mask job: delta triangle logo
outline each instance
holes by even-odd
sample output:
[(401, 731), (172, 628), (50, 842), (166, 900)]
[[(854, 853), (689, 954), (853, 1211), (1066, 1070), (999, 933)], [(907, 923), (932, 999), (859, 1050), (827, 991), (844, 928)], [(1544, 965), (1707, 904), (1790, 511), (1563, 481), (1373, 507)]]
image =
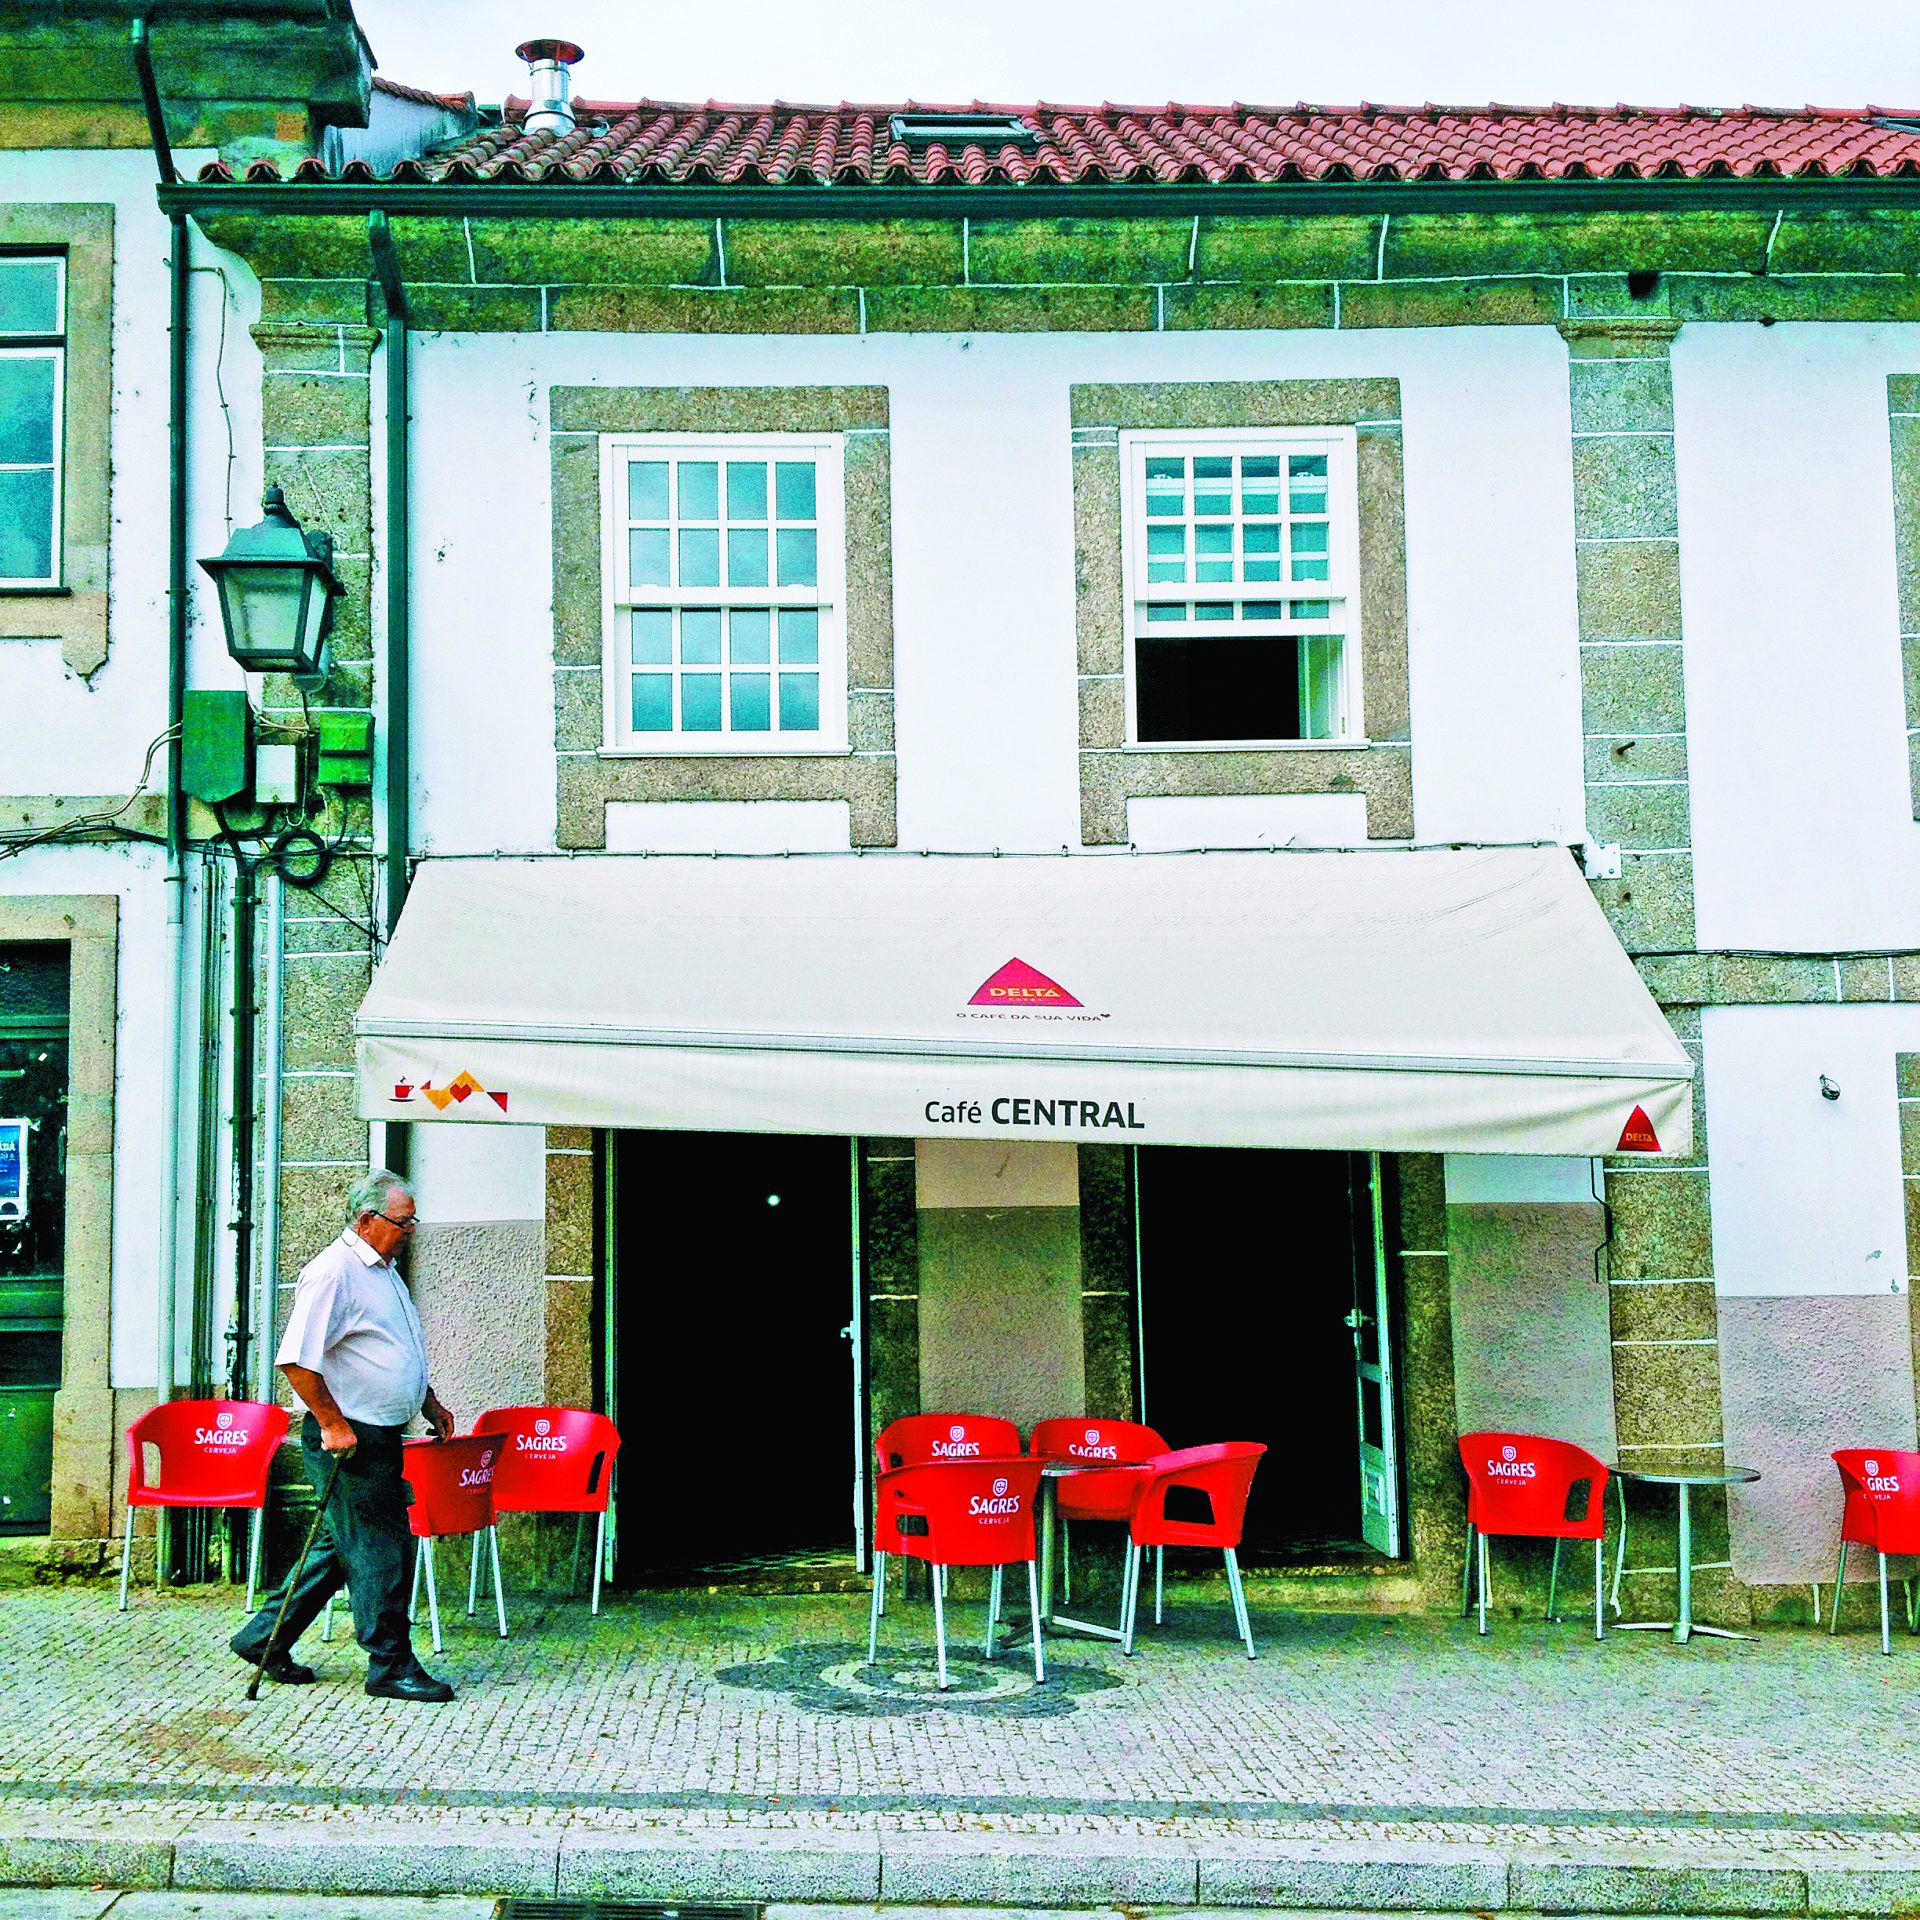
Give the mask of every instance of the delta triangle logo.
[(1661, 1149), (1655, 1130), (1643, 1107), (1636, 1105), (1625, 1124), (1615, 1151), (1623, 1153), (1630, 1152), (1659, 1153)]
[(1081, 1007), (1083, 1003), (1052, 979), (1017, 957), (1010, 960), (983, 982), (969, 1002), (969, 1006), (1006, 1008)]

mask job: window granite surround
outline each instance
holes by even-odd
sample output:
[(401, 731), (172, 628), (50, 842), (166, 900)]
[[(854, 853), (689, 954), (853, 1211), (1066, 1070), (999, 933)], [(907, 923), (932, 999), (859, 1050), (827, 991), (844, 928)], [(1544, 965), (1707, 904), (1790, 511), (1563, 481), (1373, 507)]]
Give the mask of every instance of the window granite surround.
[[(1071, 390), (1083, 844), (1124, 844), (1128, 839), (1127, 804), (1132, 798), (1361, 794), (1366, 800), (1369, 838), (1408, 839), (1413, 831), (1408, 679), (1405, 520), (1399, 383), (1389, 378), (1284, 381), (1076, 385)], [(1356, 430), (1363, 699), (1369, 738), (1364, 745), (1234, 748), (1140, 747), (1126, 743), (1122, 431), (1148, 429), (1190, 431), (1349, 426)]]
[(55, 639), (67, 666), (84, 679), (104, 665), (108, 651), (108, 559), (110, 516), (111, 337), (113, 286), (113, 209), (110, 204), (0, 203), (0, 251), (64, 254), (66, 265), (65, 371), (58, 586), (0, 590), (0, 639)]
[[(553, 497), (557, 839), (562, 848), (604, 848), (608, 803), (653, 800), (840, 800), (849, 803), (853, 846), (892, 846), (897, 839), (888, 393), (877, 387), (719, 388), (555, 387), (550, 396)], [(612, 753), (606, 744), (603, 681), (605, 642), (600, 435), (619, 433), (764, 435), (779, 432), (844, 435), (848, 751), (805, 754), (687, 755)]]

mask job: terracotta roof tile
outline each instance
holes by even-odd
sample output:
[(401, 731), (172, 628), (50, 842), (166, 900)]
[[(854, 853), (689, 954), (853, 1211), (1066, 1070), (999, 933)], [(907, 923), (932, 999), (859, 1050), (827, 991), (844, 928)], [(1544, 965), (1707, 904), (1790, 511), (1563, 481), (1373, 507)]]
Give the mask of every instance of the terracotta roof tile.
[[(577, 125), (565, 135), (525, 131), (526, 101), (509, 99), (502, 120), (392, 170), (392, 180), (689, 184), (1123, 184), (1458, 180), (1920, 176), (1920, 116), (1876, 108), (1824, 109), (1465, 106), (1015, 106), (835, 105), (577, 101)], [(890, 119), (902, 112), (1014, 119), (1031, 132), (1023, 141), (985, 132), (979, 141), (894, 140)], [(431, 95), (381, 82), (400, 97), (464, 106), (471, 96)], [(292, 176), (307, 183), (345, 177), (308, 160)], [(249, 182), (282, 177), (258, 163), (245, 171)], [(200, 176), (215, 181), (236, 177), (216, 162)]]

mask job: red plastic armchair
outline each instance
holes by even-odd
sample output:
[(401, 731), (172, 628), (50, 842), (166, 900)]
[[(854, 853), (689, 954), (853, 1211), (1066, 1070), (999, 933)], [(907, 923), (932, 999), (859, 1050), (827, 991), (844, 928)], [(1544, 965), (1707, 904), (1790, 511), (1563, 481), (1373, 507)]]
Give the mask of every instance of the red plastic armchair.
[(1604, 1496), (1610, 1475), (1607, 1465), (1581, 1447), (1559, 1439), (1522, 1433), (1480, 1432), (1460, 1436), (1459, 1451), (1468, 1482), (1467, 1520), (1469, 1564), (1477, 1573), (1478, 1632), (1488, 1634), (1489, 1537), (1551, 1538), (1554, 1542), (1547, 1617), (1554, 1618), (1561, 1541), (1591, 1540), (1594, 1551), (1594, 1638), (1604, 1639), (1603, 1575)]
[[(1845, 1495), (1829, 1632), (1837, 1632), (1849, 1543), (1869, 1547), (1878, 1554), (1882, 1654), (1890, 1654), (1887, 1555), (1920, 1555), (1920, 1453), (1890, 1449), (1848, 1449), (1833, 1452)], [(1920, 1631), (1920, 1617), (1916, 1617), (1914, 1583), (1909, 1582), (1909, 1628)]]
[[(875, 1489), (875, 1554), (884, 1553), (892, 1528), (883, 1500), (898, 1504), (898, 1493), (881, 1491), (888, 1472), (899, 1467), (946, 1460), (960, 1461), (1017, 1456), (1021, 1451), (1018, 1427), (1011, 1420), (985, 1414), (938, 1412), (898, 1417), (881, 1430), (874, 1440), (878, 1473)], [(883, 1581), (880, 1610), (885, 1610)]]
[(991, 1567), (992, 1583), (983, 1651), (989, 1659), (995, 1656), (1004, 1567), (1025, 1561), (1028, 1573), (1032, 1647), (1036, 1683), (1045, 1680), (1036, 1558), (1035, 1505), (1044, 1462), (1028, 1457), (945, 1459), (887, 1469), (877, 1483), (877, 1510), (886, 1528), (877, 1527), (868, 1655), (869, 1665), (876, 1659), (879, 1622), (883, 1612), (887, 1556), (899, 1554), (925, 1561), (931, 1569), (938, 1687), (948, 1689), (943, 1572), (953, 1566)]
[(506, 1443), (495, 1478), (495, 1511), (578, 1515), (569, 1592), (577, 1591), (579, 1557), (587, 1515), (597, 1515), (590, 1612), (597, 1616), (600, 1602), (613, 1465), (621, 1445), (618, 1430), (606, 1416), (585, 1410), (546, 1406), (512, 1406), (485, 1411), (474, 1423), (475, 1434), (499, 1434)]
[[(1223, 1552), (1237, 1628), (1250, 1660), (1256, 1656), (1237, 1555), (1251, 1483), (1266, 1445), (1252, 1442), (1226, 1442), (1169, 1451), (1146, 1463), (1130, 1518), (1120, 1634), (1123, 1651), (1131, 1656), (1136, 1625), (1143, 1548), (1188, 1547), (1216, 1548)], [(1168, 1515), (1168, 1496), (1177, 1490), (1205, 1496), (1211, 1514), (1206, 1520)]]
[[(1029, 1438), (1028, 1451), (1042, 1459), (1082, 1469), (1070, 1477), (1062, 1477), (1052, 1489), (1060, 1527), (1062, 1599), (1071, 1601), (1070, 1525), (1074, 1520), (1126, 1523), (1139, 1490), (1132, 1475), (1113, 1470), (1136, 1466), (1168, 1452), (1167, 1442), (1158, 1431), (1141, 1423), (1083, 1417), (1061, 1417), (1037, 1422)], [(1161, 1618), (1164, 1594), (1164, 1547), (1155, 1553), (1155, 1621)]]
[[(134, 1508), (243, 1508), (253, 1512), (245, 1604), (252, 1611), (260, 1561), (262, 1524), (273, 1457), (290, 1426), (287, 1410), (269, 1403), (217, 1399), (165, 1401), (144, 1414), (127, 1429), (129, 1463), (119, 1609), (126, 1612)], [(160, 1463), (156, 1479), (147, 1480), (145, 1449), (154, 1446)], [(156, 1548), (156, 1589), (162, 1581)]]
[(485, 1533), (490, 1549), (499, 1638), (508, 1635), (500, 1577), (494, 1494), (502, 1458), (501, 1436), (478, 1433), (441, 1440), (419, 1438), (404, 1442), (401, 1470), (413, 1497), (407, 1511), (410, 1531), (422, 1543), (416, 1557), (408, 1618), (416, 1609), (424, 1565), (433, 1648), (436, 1653), (443, 1651), (433, 1547), (436, 1537), (471, 1536), (468, 1615), (474, 1612), (481, 1535)]

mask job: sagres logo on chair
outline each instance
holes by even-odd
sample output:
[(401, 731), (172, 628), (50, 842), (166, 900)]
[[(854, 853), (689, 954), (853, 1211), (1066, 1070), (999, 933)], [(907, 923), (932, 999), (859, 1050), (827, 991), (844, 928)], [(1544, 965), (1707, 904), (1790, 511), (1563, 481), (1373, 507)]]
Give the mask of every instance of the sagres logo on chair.
[(1117, 1460), (1117, 1446), (1110, 1443), (1103, 1443), (1100, 1428), (1087, 1428), (1082, 1441), (1071, 1445), (1069, 1452), (1074, 1458)]
[(516, 1435), (516, 1450), (521, 1452), (558, 1453), (566, 1451), (568, 1443), (563, 1435), (553, 1435), (551, 1419), (543, 1416), (533, 1421), (533, 1432)]
[(1519, 1460), (1517, 1447), (1512, 1444), (1504, 1444), (1501, 1449), (1501, 1457), (1498, 1461), (1490, 1459), (1486, 1462), (1487, 1472), (1493, 1477), (1507, 1479), (1531, 1479), (1537, 1477), (1537, 1468), (1535, 1462)]
[(492, 1462), (494, 1457), (492, 1449), (483, 1449), (479, 1457), (479, 1465), (475, 1468), (463, 1469), (459, 1477), (459, 1483), (464, 1486), (490, 1485), (494, 1477)]
[(950, 1426), (947, 1439), (933, 1441), (931, 1451), (935, 1458), (959, 1458), (980, 1456), (981, 1447), (979, 1441), (967, 1439), (965, 1426), (957, 1423)]
[(234, 1447), (248, 1445), (249, 1433), (246, 1428), (236, 1427), (234, 1414), (230, 1408), (217, 1413), (213, 1428), (200, 1427), (195, 1429), (196, 1441), (204, 1447)]
[(1880, 1470), (1881, 1464), (1876, 1458), (1867, 1458), (1862, 1463), (1866, 1484), (1869, 1491), (1876, 1494), (1887, 1493), (1896, 1494), (1901, 1491), (1898, 1474), (1882, 1474)]
[(1008, 1494), (1008, 1480), (1004, 1477), (996, 1477), (992, 1483), (991, 1497), (972, 1496), (969, 1501), (969, 1513), (978, 1516), (1012, 1516), (1020, 1511), (1020, 1498)]

